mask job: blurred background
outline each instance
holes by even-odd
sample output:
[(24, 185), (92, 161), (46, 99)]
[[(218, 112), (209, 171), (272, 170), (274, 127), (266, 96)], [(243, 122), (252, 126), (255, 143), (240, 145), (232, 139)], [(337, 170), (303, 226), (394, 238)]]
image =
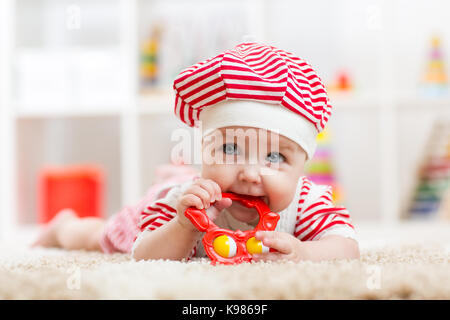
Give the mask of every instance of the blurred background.
[(450, 93), (448, 89), (450, 54), (450, 2), (443, 0), (413, 1), (327, 0), (309, 1), (264, 0), (0, 0), (0, 236), (5, 236), (17, 227), (33, 226), (48, 221), (59, 207), (73, 205), (82, 213), (108, 217), (124, 206), (135, 203), (155, 180), (158, 171), (173, 163), (170, 150), (178, 143), (170, 137), (176, 128), (186, 128), (173, 114), (172, 80), (182, 69), (219, 53), (249, 39), (278, 47), (302, 57), (312, 65), (326, 84), (334, 111), (326, 131), (320, 135), (318, 153), (307, 165), (307, 173), (315, 182), (333, 185), (335, 201), (347, 206), (355, 223), (394, 224), (405, 221), (450, 221), (450, 137)]

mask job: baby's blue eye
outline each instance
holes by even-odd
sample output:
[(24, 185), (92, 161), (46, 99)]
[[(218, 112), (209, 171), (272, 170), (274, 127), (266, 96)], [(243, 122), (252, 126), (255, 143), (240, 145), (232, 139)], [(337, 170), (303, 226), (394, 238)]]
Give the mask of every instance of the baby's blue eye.
[(230, 154), (230, 155), (234, 154), (238, 152), (237, 145), (233, 143), (225, 143), (227, 144), (223, 144), (223, 152), (226, 154)]
[(267, 157), (268, 161), (271, 162), (280, 162), (281, 160), (285, 161), (285, 157), (281, 154), (277, 152), (271, 152)]

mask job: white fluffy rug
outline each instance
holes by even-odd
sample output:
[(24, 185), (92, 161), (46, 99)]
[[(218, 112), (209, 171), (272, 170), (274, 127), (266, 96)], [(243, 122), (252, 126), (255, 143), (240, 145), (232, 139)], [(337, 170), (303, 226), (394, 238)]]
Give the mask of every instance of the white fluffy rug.
[(450, 299), (450, 224), (420, 224), (416, 223), (388, 228), (369, 226), (359, 228), (361, 259), (352, 261), (330, 261), (318, 263), (306, 262), (296, 263), (256, 263), (233, 266), (211, 266), (206, 258), (190, 262), (156, 261), (135, 262), (126, 255), (108, 255), (92, 252), (74, 251), (70, 252), (57, 249), (28, 249), (24, 240), (12, 240), (0, 243), (0, 299), (7, 299)]

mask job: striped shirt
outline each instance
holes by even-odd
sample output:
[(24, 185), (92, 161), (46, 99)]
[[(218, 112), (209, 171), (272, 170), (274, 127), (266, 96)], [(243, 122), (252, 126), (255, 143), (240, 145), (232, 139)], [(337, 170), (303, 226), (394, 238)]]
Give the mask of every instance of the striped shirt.
[[(306, 177), (301, 177), (297, 185), (297, 189), (293, 199), (286, 209), (280, 212), (280, 219), (275, 230), (292, 234), (301, 241), (311, 241), (318, 240), (327, 235), (338, 235), (358, 240), (349, 214), (345, 207), (333, 205), (331, 187), (315, 184)], [(139, 233), (133, 246), (132, 251), (136, 248), (145, 233), (153, 231), (171, 221), (177, 214), (176, 205), (183, 192), (191, 185), (194, 179), (183, 183), (171, 186), (160, 192), (160, 197), (144, 208), (140, 214)], [(255, 228), (235, 219), (225, 208), (215, 221), (219, 227), (234, 230), (239, 229), (243, 231)], [(205, 256), (200, 239), (192, 251), (189, 258)]]

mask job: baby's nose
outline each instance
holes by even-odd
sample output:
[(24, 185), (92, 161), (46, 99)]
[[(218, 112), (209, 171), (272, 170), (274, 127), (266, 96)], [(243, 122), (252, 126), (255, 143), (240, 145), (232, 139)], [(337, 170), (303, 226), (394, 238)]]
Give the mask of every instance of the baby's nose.
[(261, 183), (260, 169), (260, 165), (245, 165), (240, 172), (240, 173), (239, 177), (241, 181), (244, 181), (252, 183)]

